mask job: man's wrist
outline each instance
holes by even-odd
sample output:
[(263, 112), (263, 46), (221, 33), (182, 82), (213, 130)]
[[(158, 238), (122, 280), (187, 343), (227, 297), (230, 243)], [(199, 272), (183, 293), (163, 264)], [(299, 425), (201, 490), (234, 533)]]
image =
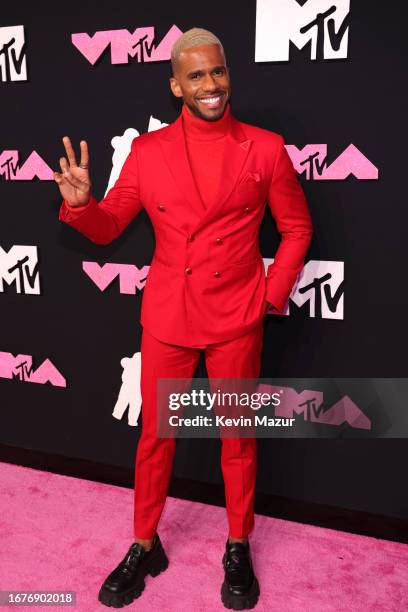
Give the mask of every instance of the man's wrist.
[(84, 208), (89, 205), (90, 198), (87, 200), (89, 201), (84, 204), (76, 205), (72, 205), (66, 200), (64, 200), (68, 207), (68, 208), (73, 209)]

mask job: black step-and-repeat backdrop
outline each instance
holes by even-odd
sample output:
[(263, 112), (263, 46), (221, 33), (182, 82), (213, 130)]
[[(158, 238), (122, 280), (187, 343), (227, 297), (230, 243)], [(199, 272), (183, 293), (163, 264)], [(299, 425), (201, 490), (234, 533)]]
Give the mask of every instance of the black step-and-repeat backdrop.
[[(408, 215), (404, 194), (405, 164), (405, 31), (402, 1), (389, 5), (359, 0), (262, 0), (195, 3), (152, 0), (148, 3), (71, 1), (67, 3), (19, 1), (2, 7), (0, 17), (0, 368), (1, 443), (93, 460), (103, 465), (132, 466), (139, 432), (140, 308), (155, 242), (152, 226), (144, 209), (116, 241), (106, 246), (96, 245), (57, 218), (62, 199), (51, 175), (64, 151), (61, 138), (69, 134), (78, 152), (81, 138), (89, 143), (94, 196), (101, 199), (117, 177), (134, 137), (174, 121), (181, 110), (169, 89), (171, 43), (193, 25), (211, 30), (223, 41), (232, 81), (231, 110), (239, 119), (281, 133), (308, 199), (315, 233), (304, 268), (283, 315), (266, 316), (262, 377), (356, 378), (406, 378), (407, 312), (406, 254)], [(258, 491), (407, 518), (408, 504), (399, 474), (406, 457), (406, 440), (373, 440), (378, 406), (373, 402), (363, 407), (369, 427), (359, 429), (353, 420), (322, 425), (338, 428), (338, 439), (259, 439)], [(220, 484), (219, 447), (212, 440), (179, 439), (174, 475)], [(266, 266), (271, 262), (280, 239), (267, 207), (259, 238)], [(196, 376), (205, 376), (205, 364), (201, 360)], [(383, 420), (388, 407), (383, 397)]]

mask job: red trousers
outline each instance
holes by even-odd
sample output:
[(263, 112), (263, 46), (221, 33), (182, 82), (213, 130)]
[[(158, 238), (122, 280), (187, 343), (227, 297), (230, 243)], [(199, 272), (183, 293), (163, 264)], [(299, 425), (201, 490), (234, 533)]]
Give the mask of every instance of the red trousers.
[[(260, 374), (263, 327), (262, 322), (255, 329), (233, 340), (205, 345), (199, 348), (184, 347), (161, 342), (143, 328), (141, 346), (142, 429), (136, 453), (134, 507), (134, 532), (136, 538), (145, 539), (153, 538), (165, 503), (173, 464), (176, 442), (175, 437), (157, 438), (156, 387), (157, 378), (193, 378), (203, 348), (208, 378), (258, 378)], [(224, 482), (229, 535), (234, 538), (245, 538), (254, 528), (254, 499), (257, 463), (256, 438), (231, 438), (221, 437), (221, 466)]]

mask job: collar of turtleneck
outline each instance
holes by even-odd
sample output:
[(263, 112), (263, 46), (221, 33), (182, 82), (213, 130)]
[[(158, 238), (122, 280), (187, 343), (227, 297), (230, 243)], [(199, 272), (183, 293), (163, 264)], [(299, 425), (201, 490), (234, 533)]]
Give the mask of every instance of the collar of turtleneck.
[(208, 121), (206, 120), (191, 114), (184, 103), (182, 107), (182, 119), (184, 131), (187, 138), (195, 140), (215, 140), (226, 136), (230, 128), (230, 104), (227, 102), (223, 116), (215, 121)]

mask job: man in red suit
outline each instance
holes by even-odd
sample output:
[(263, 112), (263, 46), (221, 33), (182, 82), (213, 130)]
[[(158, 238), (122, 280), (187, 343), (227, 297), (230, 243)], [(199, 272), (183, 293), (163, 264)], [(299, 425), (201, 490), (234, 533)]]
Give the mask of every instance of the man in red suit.
[[(145, 574), (156, 575), (168, 567), (168, 560), (156, 529), (165, 503), (175, 450), (175, 438), (158, 438), (156, 383), (158, 378), (192, 378), (202, 350), (209, 378), (255, 378), (259, 376), (262, 344), (263, 319), (268, 309), (282, 313), (301, 268), (312, 237), (312, 224), (306, 200), (281, 135), (240, 121), (232, 115), (230, 105), (231, 85), (222, 44), (215, 35), (201, 28), (192, 28), (176, 40), (171, 53), (173, 76), (169, 79), (172, 93), (183, 100), (182, 110), (177, 119), (168, 126), (135, 138), (119, 177), (104, 199), (98, 202), (91, 193), (88, 147), (85, 141), (80, 141), (81, 159), (78, 167), (69, 137), (63, 139), (68, 159), (60, 158), (61, 172), (54, 175), (63, 197), (59, 218), (98, 244), (108, 244), (118, 236), (144, 207), (154, 226), (156, 247), (144, 290), (141, 314), (142, 335), (141, 356), (142, 428), (136, 455), (134, 513), (135, 539), (124, 558), (103, 583), (98, 599), (107, 605), (119, 606), (128, 604), (143, 591)], [(224, 481), (229, 532), (222, 560), (225, 574), (220, 596), (226, 607), (237, 609), (253, 607), (259, 598), (259, 585), (253, 570), (248, 537), (254, 526), (254, 499), (256, 472), (256, 440), (252, 438), (221, 438), (221, 464)], [(267, 202), (281, 236), (281, 241), (273, 262), (265, 274), (258, 237)]]

